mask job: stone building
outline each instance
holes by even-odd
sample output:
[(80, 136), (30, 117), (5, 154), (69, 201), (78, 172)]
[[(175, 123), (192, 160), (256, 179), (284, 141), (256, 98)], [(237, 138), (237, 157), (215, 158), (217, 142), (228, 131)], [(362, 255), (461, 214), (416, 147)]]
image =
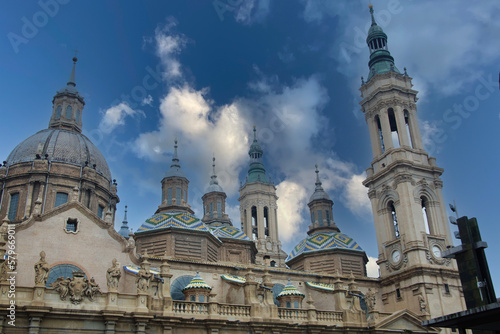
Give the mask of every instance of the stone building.
[[(129, 233), (126, 216), (121, 227), (115, 225), (115, 211), (119, 198), (105, 159), (96, 147), (81, 132), (84, 101), (75, 86), (75, 57), (69, 83), (54, 96), (49, 127), (28, 138), (15, 148), (0, 169), (0, 259), (0, 332), (6, 333), (283, 333), (387, 333), (407, 331), (437, 334), (438, 329), (422, 327), (420, 321), (465, 309), (455, 262), (441, 258), (441, 252), (451, 239), (444, 208), (440, 176), (443, 171), (423, 148), (417, 121), (416, 94), (406, 70), (402, 74), (397, 68), (387, 46), (387, 34), (376, 24), (371, 7), (372, 21), (367, 40), (370, 51), (369, 76), (360, 88), (363, 99), (361, 103), (372, 142), (373, 160), (364, 183), (368, 188), (376, 227), (381, 278), (366, 277), (366, 254), (353, 238), (341, 233), (342, 222), (333, 222), (333, 202), (323, 188), (316, 168), (316, 188), (310, 199), (311, 222), (307, 236), (288, 256), (281, 248), (277, 220), (278, 200), (275, 187), (268, 177), (262, 159), (264, 152), (255, 135), (249, 151), (250, 163), (247, 177), (240, 190), (241, 229), (235, 227), (225, 211), (226, 194), (217, 181), (215, 166), (208, 189), (203, 197), (203, 213), (195, 213), (189, 205), (187, 176), (182, 171), (176, 140), (171, 167), (161, 181), (162, 195), (157, 211), (144, 222), (136, 233)], [(15, 257), (9, 247), (14, 234), (16, 242)], [(15, 278), (15, 299), (11, 296), (13, 274)], [(15, 327), (9, 324), (15, 315)]]

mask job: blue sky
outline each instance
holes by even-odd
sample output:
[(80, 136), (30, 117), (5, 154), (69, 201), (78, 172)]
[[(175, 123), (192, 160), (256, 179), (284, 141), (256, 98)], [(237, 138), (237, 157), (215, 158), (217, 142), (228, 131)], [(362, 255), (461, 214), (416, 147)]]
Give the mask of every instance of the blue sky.
[[(218, 178), (228, 195), (228, 212), (235, 226), (239, 226), (238, 189), (247, 172), (249, 143), (253, 125), (257, 126), (267, 171), (277, 186), (280, 236), (286, 252), (305, 236), (309, 223), (308, 200), (314, 189), (314, 164), (319, 165), (323, 186), (334, 202), (334, 218), (341, 231), (356, 239), (371, 258), (377, 256), (374, 226), (366, 190), (361, 184), (372, 158), (367, 126), (359, 106), (360, 77), (368, 75), (368, 49), (364, 41), (370, 20), (367, 1), (278, 1), (260, 0), (172, 1), (168, 2), (44, 0), (27, 2), (4, 1), (0, 12), (1, 46), (0, 104), (2, 140), (0, 159), (4, 160), (18, 143), (48, 125), (53, 94), (68, 80), (74, 50), (78, 48), (77, 87), (86, 100), (83, 116), (84, 132), (107, 158), (113, 177), (117, 179), (120, 199), (115, 226), (119, 228), (125, 205), (129, 207), (129, 225), (135, 230), (155, 211), (160, 202), (161, 179), (169, 167), (175, 137), (179, 138), (179, 158), (190, 181), (189, 201), (199, 217), (201, 211), (201, 197), (210, 179), (212, 153), (216, 156)], [(487, 253), (495, 285), (500, 289), (500, 268), (494, 255), (500, 252), (495, 239), (500, 233), (496, 208), (500, 200), (498, 171), (500, 163), (498, 151), (500, 118), (498, 80), (500, 45), (498, 41), (500, 5), (493, 1), (374, 1), (376, 18), (387, 34), (389, 48), (399, 70), (405, 67), (419, 93), (418, 116), (426, 148), (446, 172), (442, 175), (446, 205), (455, 199), (460, 214), (478, 218), (484, 240), (490, 244)]]

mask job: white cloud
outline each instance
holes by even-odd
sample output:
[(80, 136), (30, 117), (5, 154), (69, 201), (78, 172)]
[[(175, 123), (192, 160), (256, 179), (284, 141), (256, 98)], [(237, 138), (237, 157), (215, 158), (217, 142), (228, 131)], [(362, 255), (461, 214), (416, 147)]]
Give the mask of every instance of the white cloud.
[(215, 153), (217, 161), (217, 171), (219, 182), (227, 193), (234, 194), (238, 187), (238, 174), (244, 164), (248, 149), (247, 126), (237, 104), (226, 105), (218, 108), (212, 106), (213, 102), (206, 98), (208, 89), (196, 90), (185, 84), (182, 88), (171, 87), (169, 92), (161, 101), (160, 107), (161, 117), (159, 130), (141, 134), (136, 141), (136, 152), (142, 157), (147, 157), (154, 160), (160, 160), (164, 158), (163, 152), (172, 152), (172, 148), (174, 137), (179, 137), (179, 154), (182, 165), (195, 167), (199, 173), (196, 180), (190, 180), (195, 184), (205, 184), (209, 179), (212, 155)]
[(278, 228), (280, 239), (283, 243), (287, 243), (299, 234), (303, 238), (304, 236), (303, 230), (300, 225), (303, 221), (301, 213), (305, 207), (307, 198), (306, 189), (301, 185), (291, 181), (282, 181), (277, 187), (276, 193), (279, 198), (278, 220), (279, 224)]
[(152, 106), (153, 98), (152, 96), (148, 94), (148, 96), (143, 99), (141, 103), (143, 105), (147, 105)]
[(439, 152), (441, 148), (441, 144), (446, 140), (446, 136), (441, 128), (442, 124), (442, 121), (423, 121), (420, 125), (422, 141), (423, 145), (427, 152), (431, 155)]
[(367, 272), (367, 276), (370, 277), (377, 278), (380, 276), (379, 269), (379, 265), (375, 262), (379, 259), (372, 257), (368, 256), (368, 260), (369, 260), (366, 265)]
[(125, 116), (133, 116), (140, 115), (145, 116), (144, 112), (139, 110), (135, 110), (130, 107), (126, 102), (122, 102), (117, 105), (111, 107), (104, 111), (104, 115), (99, 125), (99, 130), (106, 134), (110, 133), (117, 127), (125, 124)]
[(367, 193), (367, 189), (362, 183), (366, 177), (365, 172), (359, 175), (355, 174), (351, 175), (350, 179), (348, 180), (345, 191), (345, 199), (344, 204), (354, 213), (361, 215), (367, 215), (367, 216), (371, 214), (371, 204), (368, 197)]
[(167, 80), (171, 80), (180, 79), (182, 76), (181, 64), (177, 57), (187, 43), (187, 38), (182, 34), (174, 33), (173, 30), (177, 24), (174, 18), (169, 17), (166, 24), (162, 27), (157, 27), (155, 31), (155, 38), (156, 54), (160, 59), (164, 68), (163, 77)]

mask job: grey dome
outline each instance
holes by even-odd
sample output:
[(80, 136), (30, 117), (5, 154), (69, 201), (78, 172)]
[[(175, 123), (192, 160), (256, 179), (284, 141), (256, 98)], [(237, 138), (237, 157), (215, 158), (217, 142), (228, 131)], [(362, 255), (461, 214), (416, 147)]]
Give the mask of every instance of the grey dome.
[(327, 200), (331, 200), (326, 192), (322, 189), (318, 190), (318, 188), (312, 195), (309, 200), (309, 202), (311, 202), (315, 200), (319, 200), (322, 199)]
[(107, 162), (101, 153), (93, 143), (85, 136), (80, 133), (73, 131), (61, 129), (46, 129), (38, 132), (17, 145), (7, 158), (7, 166), (11, 166), (18, 163), (35, 161), (37, 153), (43, 158), (47, 154), (50, 161), (72, 164), (79, 166), (84, 166), (87, 161), (88, 166), (92, 168), (95, 163), (97, 173), (102, 175), (111, 182), (111, 174)]

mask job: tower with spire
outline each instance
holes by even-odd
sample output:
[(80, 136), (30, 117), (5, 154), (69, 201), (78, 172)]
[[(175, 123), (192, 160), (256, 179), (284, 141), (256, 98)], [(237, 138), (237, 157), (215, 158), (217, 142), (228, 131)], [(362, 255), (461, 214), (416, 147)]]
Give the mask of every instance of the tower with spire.
[[(390, 312), (405, 307), (419, 315), (436, 317), (462, 308), (461, 290), (456, 264), (452, 261), (441, 257), (441, 253), (449, 245), (453, 244), (443, 201), (441, 175), (444, 171), (436, 165), (436, 159), (428, 155), (423, 146), (417, 119), (417, 91), (412, 89), (413, 85), (405, 70), (403, 74), (397, 69), (388, 48), (387, 36), (375, 20), (373, 8), (370, 4), (372, 23), (366, 40), (370, 53), (368, 81), (362, 80), (361, 95), (363, 99), (360, 103), (368, 126), (373, 154), (372, 166), (367, 169), (367, 177), (364, 182), (371, 202), (377, 237), (382, 290), (381, 291), (386, 310)], [(426, 306), (422, 307), (422, 300), (427, 301)]]
[(366, 264), (368, 259), (365, 253), (355, 240), (345, 234), (341, 233), (334, 221), (332, 211), (333, 202), (323, 188), (320, 179), (318, 166), (316, 165), (316, 174), (315, 191), (311, 196), (308, 205), (310, 209), (311, 219), (311, 223), (309, 227), (308, 236), (297, 244), (289, 255), (286, 260), (286, 265), (292, 269), (298, 270), (315, 271), (333, 274), (339, 273), (346, 274), (354, 273), (358, 276), (366, 277)]
[(340, 232), (333, 219), (333, 215), (332, 210), (333, 202), (323, 188), (320, 180), (319, 175), (318, 165), (316, 165), (316, 174), (315, 191), (311, 196), (308, 205), (310, 210), (311, 218), (311, 224), (308, 233), (310, 235), (320, 231), (326, 230), (329, 231)]
[(226, 201), (227, 196), (222, 187), (218, 184), (217, 176), (215, 170), (215, 157), (213, 157), (212, 162), (212, 166), (213, 172), (211, 178), (210, 183), (205, 193), (202, 198), (203, 204), (203, 210), (204, 212), (202, 220), (205, 224), (209, 224), (212, 222), (218, 222), (227, 224), (232, 225), (228, 215), (225, 213), (225, 209)]
[(53, 112), (49, 124), (49, 128), (58, 129), (64, 129), (73, 130), (81, 133), (82, 125), (82, 113), (85, 103), (83, 98), (76, 88), (75, 71), (77, 57), (73, 57), (73, 67), (67, 84), (57, 92), (53, 99)]
[(267, 176), (262, 158), (264, 153), (257, 139), (256, 128), (254, 125), (253, 132), (253, 141), (249, 150), (250, 163), (248, 173), (244, 184), (240, 189), (240, 198), (239, 196), (242, 229), (245, 234), (254, 240), (258, 252), (256, 258), (256, 263), (271, 266), (285, 266), (284, 261), (287, 255), (283, 252), (278, 235), (277, 208), (277, 203), (276, 189), (274, 185)]
[(178, 142), (175, 138), (174, 145), (174, 153), (172, 159), (172, 163), (161, 182), (162, 184), (162, 198), (161, 203), (156, 212), (157, 213), (168, 211), (183, 211), (194, 215), (194, 212), (188, 204), (188, 187), (189, 181), (182, 170), (178, 156)]

